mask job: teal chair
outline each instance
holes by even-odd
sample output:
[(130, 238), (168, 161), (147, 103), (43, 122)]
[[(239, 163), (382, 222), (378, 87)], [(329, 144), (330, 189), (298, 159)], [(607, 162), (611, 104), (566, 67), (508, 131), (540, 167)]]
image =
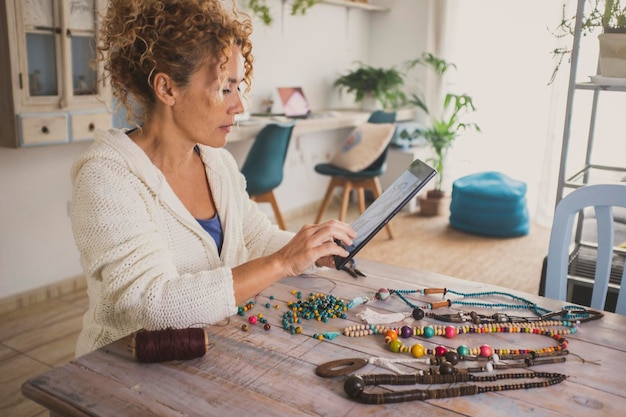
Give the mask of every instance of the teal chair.
[(287, 229), (273, 192), (281, 183), (283, 179), (283, 169), (294, 125), (294, 122), (282, 124), (273, 123), (265, 126), (258, 133), (252, 145), (242, 166), (241, 171), (247, 182), (247, 191), (252, 200), (271, 204), (278, 225), (283, 231)]
[[(351, 191), (356, 190), (358, 194), (360, 214), (365, 211), (365, 190), (370, 190), (376, 199), (383, 192), (378, 178), (385, 172), (387, 156), (389, 147), (389, 144), (379, 157), (368, 167), (361, 171), (355, 172), (348, 171), (337, 167), (329, 163), (323, 163), (317, 164), (314, 168), (317, 173), (331, 177), (325, 196), (316, 218), (315, 223), (319, 223), (322, 219), (331, 201), (335, 188), (343, 188), (343, 194), (339, 218), (340, 221), (345, 221)], [(396, 112), (374, 111), (368, 119), (368, 123), (396, 123)], [(394, 238), (390, 223), (387, 222), (386, 229), (390, 238)]]

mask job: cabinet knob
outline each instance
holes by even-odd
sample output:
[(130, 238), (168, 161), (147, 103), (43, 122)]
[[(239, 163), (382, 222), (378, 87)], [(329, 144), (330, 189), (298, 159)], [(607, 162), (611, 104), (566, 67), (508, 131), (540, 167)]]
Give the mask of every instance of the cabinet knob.
[(47, 126), (43, 126), (41, 129), (42, 133), (47, 134), (49, 133), (49, 128), (48, 130)]
[(89, 131), (92, 132), (95, 130), (95, 125), (92, 121), (92, 123), (89, 123), (88, 128)]

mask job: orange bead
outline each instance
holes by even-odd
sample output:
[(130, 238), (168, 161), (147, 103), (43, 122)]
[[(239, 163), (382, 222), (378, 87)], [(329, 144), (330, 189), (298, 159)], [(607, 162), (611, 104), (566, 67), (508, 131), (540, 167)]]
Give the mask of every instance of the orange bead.
[(388, 330), (385, 334), (385, 339), (389, 338), (389, 340), (395, 340), (398, 338), (398, 334), (396, 331), (392, 330)]

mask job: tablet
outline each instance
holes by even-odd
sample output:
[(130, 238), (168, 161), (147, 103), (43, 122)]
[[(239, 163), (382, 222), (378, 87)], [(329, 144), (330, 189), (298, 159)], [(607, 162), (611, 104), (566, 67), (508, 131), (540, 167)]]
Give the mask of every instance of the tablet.
[(348, 246), (336, 240), (337, 244), (345, 248), (350, 254), (346, 257), (335, 256), (335, 268), (342, 269), (398, 212), (437, 174), (435, 170), (417, 158), (376, 200), (351, 224), (357, 235), (352, 245)]

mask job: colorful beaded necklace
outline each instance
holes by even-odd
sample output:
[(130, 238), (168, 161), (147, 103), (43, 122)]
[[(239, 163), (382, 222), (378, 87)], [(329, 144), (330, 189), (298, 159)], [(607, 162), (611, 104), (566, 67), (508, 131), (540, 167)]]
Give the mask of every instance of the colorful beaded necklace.
[[(409, 353), (414, 357), (418, 358), (426, 355), (445, 358), (454, 364), (460, 360), (477, 360), (481, 358), (487, 358), (497, 355), (501, 359), (532, 359), (543, 356), (567, 355), (568, 340), (563, 335), (575, 333), (578, 329), (569, 322), (557, 321), (545, 321), (530, 323), (510, 323), (483, 325), (443, 326), (426, 326), (416, 327), (404, 326), (397, 328), (379, 325), (357, 325), (346, 327), (342, 332), (345, 336), (356, 337), (381, 334), (385, 336), (385, 341), (391, 351), (398, 353)], [(410, 347), (403, 344), (399, 338), (406, 339), (417, 336), (429, 339), (435, 336), (443, 336), (450, 339), (463, 334), (485, 334), (487, 333), (521, 333), (532, 334), (549, 337), (557, 341), (558, 345), (535, 349), (499, 348), (495, 349), (486, 344), (472, 348), (462, 345), (454, 349), (449, 349), (442, 344), (433, 349), (427, 349), (420, 342)], [(547, 329), (548, 326), (565, 326), (562, 330)]]

